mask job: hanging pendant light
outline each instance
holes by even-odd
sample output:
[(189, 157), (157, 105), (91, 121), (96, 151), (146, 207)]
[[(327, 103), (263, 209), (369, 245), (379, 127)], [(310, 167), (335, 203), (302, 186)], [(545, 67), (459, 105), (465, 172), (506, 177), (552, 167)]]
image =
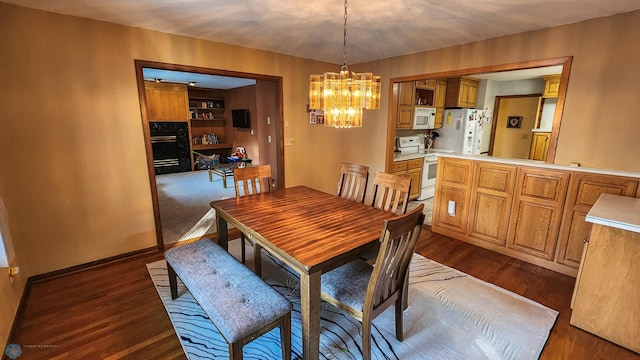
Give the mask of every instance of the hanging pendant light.
[(322, 75), (310, 75), (309, 100), (310, 108), (324, 110), (324, 125), (341, 128), (362, 127), (362, 109), (380, 109), (380, 87), (381, 77), (373, 75), (373, 73), (357, 73), (349, 71), (346, 62), (347, 20), (347, 0), (344, 1), (344, 30), (343, 53), (343, 64), (339, 72), (327, 72)]

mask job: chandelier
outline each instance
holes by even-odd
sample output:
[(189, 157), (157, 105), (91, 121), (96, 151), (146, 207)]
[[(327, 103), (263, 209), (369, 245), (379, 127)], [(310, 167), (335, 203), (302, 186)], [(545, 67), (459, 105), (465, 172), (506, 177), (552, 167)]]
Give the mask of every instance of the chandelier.
[(380, 90), (381, 76), (375, 76), (371, 73), (357, 73), (349, 71), (346, 62), (347, 18), (347, 0), (344, 1), (344, 29), (343, 52), (343, 64), (339, 73), (333, 72), (326, 72), (321, 75), (310, 75), (309, 104), (310, 109), (322, 109), (324, 113), (324, 125), (341, 128), (362, 127), (362, 109), (380, 109)]

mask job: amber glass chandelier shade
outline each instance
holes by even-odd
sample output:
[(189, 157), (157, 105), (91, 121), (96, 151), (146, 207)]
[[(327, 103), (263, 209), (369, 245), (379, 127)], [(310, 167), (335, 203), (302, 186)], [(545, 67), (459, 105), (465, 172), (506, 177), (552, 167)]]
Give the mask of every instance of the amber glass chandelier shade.
[(362, 126), (362, 109), (380, 109), (380, 76), (375, 76), (371, 73), (355, 73), (350, 71), (344, 66), (340, 73), (328, 72), (321, 75), (311, 75), (310, 80), (309, 97), (310, 109), (324, 109), (324, 122), (325, 126), (345, 128)]

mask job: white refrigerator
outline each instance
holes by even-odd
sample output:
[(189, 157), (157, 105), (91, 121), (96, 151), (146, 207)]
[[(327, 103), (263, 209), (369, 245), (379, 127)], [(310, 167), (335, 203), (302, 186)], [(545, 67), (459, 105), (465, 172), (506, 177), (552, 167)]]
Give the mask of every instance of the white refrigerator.
[(485, 118), (483, 110), (463, 108), (465, 109), (444, 109), (443, 127), (436, 130), (440, 136), (435, 140), (435, 147), (442, 149), (452, 150), (456, 153), (476, 155), (480, 154), (482, 138), (482, 130)]

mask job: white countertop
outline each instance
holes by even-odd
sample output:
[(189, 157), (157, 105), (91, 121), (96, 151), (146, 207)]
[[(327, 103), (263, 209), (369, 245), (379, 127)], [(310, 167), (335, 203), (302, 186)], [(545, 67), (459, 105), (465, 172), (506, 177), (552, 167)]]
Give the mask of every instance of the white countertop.
[(585, 220), (589, 222), (629, 231), (633, 232), (640, 233), (640, 198), (634, 198), (604, 193), (600, 196), (587, 215)]
[(632, 172), (593, 168), (572, 166), (568, 165), (552, 164), (546, 163), (542, 161), (534, 160), (508, 158), (504, 158), (482, 155), (470, 155), (447, 153), (435, 153), (439, 157), (448, 157), (484, 161), (523, 166), (527, 166), (544, 168), (580, 172), (627, 177), (640, 179), (640, 173), (636, 172)]
[(535, 128), (530, 131), (535, 132), (550, 132), (553, 130), (549, 129), (543, 129), (539, 128)]
[(430, 156), (434, 156), (434, 158), (437, 154), (448, 153), (453, 153), (453, 150), (439, 149), (431, 149), (427, 152), (425, 149), (421, 149), (416, 152), (398, 152), (394, 153), (394, 161), (399, 161), (425, 157)]

